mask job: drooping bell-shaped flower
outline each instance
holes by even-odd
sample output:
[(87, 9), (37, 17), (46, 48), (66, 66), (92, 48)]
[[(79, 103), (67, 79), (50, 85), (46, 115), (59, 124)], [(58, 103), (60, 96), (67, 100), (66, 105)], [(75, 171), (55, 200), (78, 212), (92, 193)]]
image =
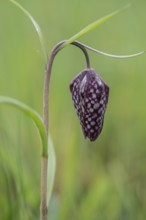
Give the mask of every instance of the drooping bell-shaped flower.
[(99, 135), (102, 129), (103, 125), (105, 111), (108, 100), (109, 92), (109, 88), (106, 84), (101, 78), (98, 73), (96, 73), (94, 69), (84, 69), (79, 75), (74, 78), (70, 85), (70, 89), (72, 96), (72, 97), (77, 114), (80, 120), (80, 123), (82, 127), (85, 138), (87, 137), (91, 140), (89, 141), (94, 141)]

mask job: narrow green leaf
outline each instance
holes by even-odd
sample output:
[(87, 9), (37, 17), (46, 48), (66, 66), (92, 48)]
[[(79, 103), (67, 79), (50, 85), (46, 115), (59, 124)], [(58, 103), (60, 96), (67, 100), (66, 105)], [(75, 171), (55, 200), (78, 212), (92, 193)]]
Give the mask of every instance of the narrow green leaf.
[(48, 155), (47, 136), (45, 130), (45, 129), (42, 118), (41, 117), (38, 113), (31, 108), (25, 104), (15, 99), (3, 96), (0, 96), (0, 104), (6, 104), (16, 108), (21, 111), (32, 119), (38, 129), (42, 142), (42, 156), (47, 157)]
[(93, 48), (89, 46), (84, 44), (77, 41), (74, 42), (76, 42), (83, 46), (84, 47), (96, 53), (106, 56), (113, 58), (122, 59), (133, 58), (141, 55), (145, 53), (146, 53), (146, 50), (132, 54), (124, 55), (119, 55), (111, 54), (98, 50)]
[(54, 182), (55, 175), (56, 169), (56, 158), (53, 145), (51, 138), (52, 137), (49, 137), (48, 144), (49, 159), (48, 162), (48, 189), (47, 193), (48, 207), (49, 205), (49, 204), (52, 193)]
[(80, 37), (84, 35), (94, 29), (99, 26), (103, 23), (105, 22), (116, 15), (117, 15), (121, 12), (128, 8), (130, 5), (131, 7), (131, 4), (127, 4), (126, 6), (109, 14), (105, 16), (90, 24), (84, 28), (76, 34), (67, 40), (62, 46), (62, 48), (66, 46), (76, 40)]
[(47, 64), (47, 54), (45, 49), (43, 36), (42, 31), (40, 27), (36, 21), (30, 13), (22, 6), (17, 2), (14, 0), (8, 0), (11, 2), (15, 5), (29, 18), (33, 25), (36, 31), (39, 38), (40, 44), (41, 44), (42, 52), (44, 57), (45, 67)]

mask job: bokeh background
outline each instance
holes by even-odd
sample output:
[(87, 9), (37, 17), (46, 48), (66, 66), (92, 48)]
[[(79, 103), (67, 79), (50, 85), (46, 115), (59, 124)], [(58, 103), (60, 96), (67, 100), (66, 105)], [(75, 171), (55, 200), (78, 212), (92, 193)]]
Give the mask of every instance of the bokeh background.
[[(56, 220), (146, 220), (146, 214), (146, 84), (146, 55), (131, 59), (124, 60), (113, 59), (89, 52), (92, 65), (110, 87), (110, 96), (103, 130), (98, 140), (92, 143), (84, 139), (73, 105), (69, 89), (69, 83), (85, 66), (85, 61), (81, 51), (73, 46), (69, 46), (58, 54), (54, 63), (51, 81), (50, 108), (50, 132), (54, 143), (57, 160), (57, 169), (54, 188), (49, 211), (49, 219)], [(0, 220), (26, 220), (39, 219), (40, 192), (40, 162), (41, 144), (36, 130), (31, 120), (15, 109), (1, 104), (0, 109)], [(0, 94), (16, 98), (24, 102), (42, 114), (42, 105), (44, 70), (44, 63), (37, 35), (29, 19), (17, 8), (7, 0), (0, 0)], [(124, 0), (93, 0), (89, 1), (79, 0), (70, 1), (66, 0), (59, 1), (55, 0), (18, 0), (33, 15), (42, 28), (48, 54), (53, 46), (60, 41), (68, 38), (93, 21), (121, 7), (130, 1)], [(142, 0), (132, 1), (132, 7), (108, 21), (98, 28), (80, 39), (80, 41), (102, 51), (120, 55), (134, 53), (146, 49), (146, 30), (145, 26), (146, 16), (146, 1)]]

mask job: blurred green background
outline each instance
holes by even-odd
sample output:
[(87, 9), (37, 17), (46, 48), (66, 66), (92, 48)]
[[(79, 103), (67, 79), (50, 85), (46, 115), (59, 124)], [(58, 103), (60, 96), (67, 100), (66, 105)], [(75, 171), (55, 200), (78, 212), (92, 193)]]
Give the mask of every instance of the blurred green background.
[[(54, 63), (51, 81), (50, 106), (50, 132), (54, 143), (57, 160), (57, 169), (54, 188), (49, 211), (49, 220), (146, 220), (146, 214), (146, 97), (146, 55), (131, 59), (124, 60), (113, 59), (89, 52), (92, 65), (100, 74), (110, 87), (110, 96), (103, 130), (98, 140), (92, 143), (84, 139), (73, 105), (69, 89), (69, 83), (85, 66), (85, 61), (81, 51), (73, 46), (69, 46), (58, 54)], [(41, 144), (36, 130), (31, 120), (13, 108), (2, 105), (0, 109), (0, 220), (26, 220), (39, 219), (40, 192), (40, 148)], [(37, 35), (28, 18), (17, 8), (7, 0), (0, 0), (0, 94), (16, 98), (28, 104), (42, 114), (42, 104), (44, 69), (44, 63)], [(129, 1), (111, 0), (76, 0), (72, 1), (42, 0), (18, 0), (31, 13), (41, 26), (44, 36), (48, 53), (55, 44), (62, 40), (70, 37), (91, 22), (125, 5)], [(102, 51), (115, 54), (131, 54), (146, 49), (146, 31), (145, 27), (146, 15), (146, 0), (141, 0), (133, 1), (132, 7), (108, 21), (98, 28), (80, 39), (80, 41)]]

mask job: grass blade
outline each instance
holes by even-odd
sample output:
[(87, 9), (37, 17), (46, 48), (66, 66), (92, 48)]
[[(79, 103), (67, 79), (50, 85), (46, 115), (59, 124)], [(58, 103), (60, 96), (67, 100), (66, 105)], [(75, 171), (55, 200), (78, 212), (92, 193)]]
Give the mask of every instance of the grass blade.
[(72, 43), (72, 42), (76, 40), (87, 33), (99, 26), (103, 23), (105, 22), (116, 15), (117, 15), (121, 12), (125, 10), (129, 7), (131, 6), (131, 4), (127, 4), (126, 6), (109, 14), (105, 16), (90, 24), (84, 28), (76, 34), (74, 35), (65, 42), (62, 46), (63, 47), (67, 46), (67, 45)]
[(44, 126), (43, 121), (39, 114), (35, 111), (25, 104), (15, 99), (3, 96), (0, 96), (0, 104), (6, 104), (16, 108), (21, 111), (32, 119), (38, 129), (42, 142), (42, 156), (48, 156), (47, 136), (45, 131), (45, 127)]
[(44, 41), (42, 32), (40, 27), (36, 21), (30, 13), (22, 6), (17, 2), (14, 0), (9, 0), (9, 1), (19, 8), (30, 20), (32, 23), (36, 31), (39, 38), (40, 44), (41, 44), (42, 52), (44, 57), (45, 67), (47, 64), (47, 53), (46, 53)]
[(113, 58), (122, 59), (132, 58), (142, 55), (142, 54), (146, 53), (146, 50), (141, 51), (133, 54), (123, 55), (119, 55), (111, 54), (98, 50), (93, 48), (89, 46), (84, 44), (77, 41), (74, 42), (77, 42), (81, 45), (87, 49), (88, 49), (96, 53), (109, 57)]

